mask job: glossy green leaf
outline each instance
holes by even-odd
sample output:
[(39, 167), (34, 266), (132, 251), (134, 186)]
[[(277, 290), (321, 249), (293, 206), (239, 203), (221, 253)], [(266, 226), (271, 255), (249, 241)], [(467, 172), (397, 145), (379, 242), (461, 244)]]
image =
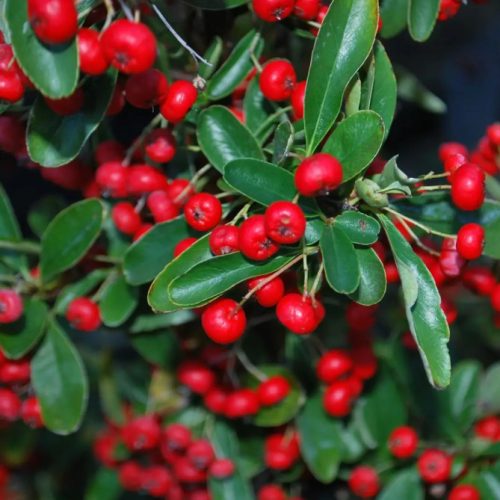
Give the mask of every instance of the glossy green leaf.
[(181, 353), (179, 341), (174, 331), (165, 327), (164, 329), (152, 332), (148, 332), (138, 335), (134, 335), (130, 337), (132, 345), (143, 358), (154, 365), (167, 369), (173, 369), (180, 358)]
[(497, 381), (500, 376), (500, 363), (497, 362), (489, 367), (482, 379), (480, 385), (480, 389), (478, 399), (478, 407), (482, 414), (483, 415), (488, 415), (500, 413), (500, 385)]
[(263, 123), (268, 123), (267, 120), (273, 110), (269, 101), (264, 96), (260, 90), (259, 81), (259, 77), (254, 77), (249, 84), (243, 100), (243, 108), (245, 119), (245, 123), (249, 130), (254, 134), (258, 131), (263, 135), (273, 128), (273, 123), (269, 123), (269, 126), (263, 127)]
[(66, 45), (51, 46), (43, 44), (35, 35), (28, 20), (27, 9), (27, 2), (15, 0), (5, 0), (5, 16), (11, 37), (12, 46), (17, 61), (25, 73), (33, 83), (41, 92), (49, 97), (56, 99), (68, 96), (75, 90), (79, 75), (76, 39)]
[[(3, 240), (10, 242), (17, 242), (21, 241), (22, 237), (20, 229), (11, 204), (6, 192), (0, 183), (0, 241)], [(13, 266), (16, 268), (22, 265), (26, 268), (26, 260), (25, 256), (17, 252), (0, 249), (0, 259)]]
[(211, 66), (203, 63), (200, 64), (199, 75), (206, 80), (210, 78), (215, 71), (218, 64), (222, 55), (223, 47), (223, 43), (222, 39), (218, 36), (216, 36), (204, 54), (204, 59), (211, 63)]
[(41, 277), (44, 282), (48, 282), (62, 272), (70, 268), (84, 257), (101, 232), (104, 215), (104, 206), (98, 199), (88, 199), (74, 204), (60, 212), (49, 225), (43, 235), (40, 262)]
[(308, 396), (306, 403), (297, 418), (297, 426), (301, 437), (300, 442), (301, 454), (307, 466), (315, 478), (321, 482), (327, 484), (331, 482), (336, 478), (339, 466), (342, 459), (342, 448), (341, 425), (339, 420), (329, 417), (325, 411), (323, 405), (322, 396), (319, 392), (312, 395)]
[[(275, 427), (283, 425), (291, 420), (295, 417), (304, 402), (304, 394), (296, 378), (286, 369), (282, 367), (274, 365), (258, 365), (259, 371), (269, 377), (277, 375), (285, 377), (289, 382), (291, 389), (288, 395), (280, 402), (274, 405), (266, 407), (264, 405), (253, 419), (254, 424), (260, 427)], [(248, 376), (248, 387), (256, 389), (260, 385), (260, 381), (252, 376)]]
[(208, 236), (205, 236), (183, 252), (180, 256), (170, 262), (158, 275), (150, 287), (148, 294), (148, 302), (152, 309), (158, 312), (170, 313), (178, 310), (180, 308), (171, 301), (168, 289), (173, 280), (187, 272), (198, 264), (213, 258), (213, 255), (210, 250), (208, 242)]
[(287, 264), (294, 259), (295, 255), (277, 255), (264, 262), (249, 261), (239, 252), (233, 253), (213, 258), (197, 265), (180, 277), (174, 279), (169, 288), (169, 292), (172, 302), (182, 307), (195, 307), (207, 302), (229, 290), (238, 284), (255, 277), (273, 273)]
[(381, 35), (385, 38), (390, 38), (395, 36), (401, 32), (407, 25), (408, 0), (384, 0), (381, 4), (381, 10), (382, 26)]
[(348, 297), (358, 303), (367, 306), (373, 305), (379, 303), (385, 295), (387, 286), (386, 274), (383, 265), (375, 251), (371, 248), (357, 248), (355, 249), (359, 264), (360, 274), (360, 283), (358, 289)]
[(348, 117), (356, 113), (360, 110), (361, 98), (361, 89), (362, 91), (361, 81), (358, 75), (356, 75), (351, 82), (348, 87), (346, 93), (345, 104), (345, 108), (346, 116)]
[(235, 159), (244, 158), (264, 159), (263, 154), (255, 138), (250, 132), (226, 107), (218, 106), (211, 106), (200, 114), (198, 121), (197, 135), (199, 144), (203, 152), (213, 166), (222, 173), (226, 164)]
[(273, 163), (279, 165), (285, 162), (291, 149), (293, 145), (294, 139), (294, 130), (292, 125), (288, 120), (279, 124), (277, 128), (274, 136), (273, 147)]
[(334, 224), (344, 232), (354, 244), (367, 245), (372, 245), (377, 241), (380, 231), (380, 225), (376, 219), (361, 212), (352, 211), (348, 211), (335, 218)]
[(358, 259), (352, 243), (350, 239), (342, 229), (336, 225), (326, 226), (320, 241), (320, 246), (325, 268), (325, 273), (327, 281), (331, 288), (339, 293), (346, 294), (353, 293), (358, 287), (360, 283), (360, 273)]
[(182, 0), (186, 3), (195, 7), (203, 9), (212, 10), (222, 10), (235, 8), (244, 4), (249, 0)]
[(117, 327), (124, 323), (132, 314), (136, 308), (138, 303), (138, 289), (129, 285), (126, 281), (122, 273), (115, 275), (114, 279), (104, 289), (99, 302), (102, 319), (104, 324), (109, 327)]
[(18, 321), (8, 324), (0, 324), (0, 345), (4, 354), (10, 359), (20, 359), (25, 355), (33, 348), (43, 335), (46, 324), (48, 312), (47, 307), (44, 302), (34, 299), (25, 298), (24, 301), (24, 311), (22, 316)]
[(226, 97), (232, 93), (241, 82), (243, 82), (250, 72), (254, 67), (251, 57), (251, 48), (258, 60), (263, 49), (264, 43), (261, 34), (252, 29), (240, 40), (224, 63), (214, 74), (208, 82), (206, 90), (208, 98), (212, 100), (217, 100)]
[(131, 245), (125, 255), (124, 264), (124, 274), (129, 284), (138, 285), (152, 281), (155, 277), (172, 259), (174, 249), (178, 242), (189, 236), (188, 227), (184, 218), (179, 217), (177, 219), (156, 225), (141, 238)]
[(440, 305), (441, 299), (435, 283), (428, 269), (394, 225), (385, 215), (378, 215), (388, 238), (400, 276), (402, 285), (407, 317), (411, 331), (418, 346), (423, 363), (430, 383), (437, 388), (444, 388), (449, 385), (451, 372), (450, 359), (447, 345), (449, 338), (449, 327)]
[(117, 74), (113, 69), (102, 76), (88, 79), (82, 88), (85, 95), (85, 104), (80, 112), (66, 116), (62, 116), (56, 113), (49, 108), (42, 97), (38, 98), (30, 114), (27, 131), (27, 142), (28, 152), (32, 160), (46, 167), (56, 167), (66, 164), (75, 158), (102, 120), (114, 91)]
[(53, 218), (68, 205), (62, 197), (54, 195), (48, 195), (35, 202), (28, 214), (28, 223), (33, 233), (40, 237), (44, 234), (43, 233)]
[(32, 382), (36, 394), (40, 402), (45, 426), (54, 433), (65, 435), (72, 433), (79, 428), (86, 409), (88, 397), (88, 381), (82, 361), (78, 352), (72, 344), (66, 334), (55, 321), (50, 321), (44, 341), (32, 360), (31, 366)]
[(368, 56), (373, 45), (377, 28), (378, 12), (378, 0), (336, 0), (331, 6), (323, 22), (314, 47), (307, 82), (305, 98), (305, 127), (307, 142), (307, 153), (311, 155), (330, 130), (340, 111), (345, 90), (352, 78)]
[(118, 473), (116, 470), (103, 467), (101, 467), (92, 479), (85, 493), (85, 500), (117, 500), (120, 496), (122, 492), (122, 487), (119, 481)]
[(376, 112), (364, 110), (354, 114), (342, 121), (335, 129), (324, 145), (323, 151), (336, 157), (342, 165), (344, 174), (343, 181), (345, 182), (359, 175), (372, 161), (376, 156), (382, 145), (384, 137), (384, 124), (382, 119)]
[(178, 326), (194, 320), (198, 316), (192, 311), (186, 310), (182, 310), (177, 312), (168, 314), (154, 314), (142, 315), (135, 317), (133, 322), (129, 329), (129, 333), (134, 334), (140, 334), (170, 327), (171, 326)]
[(500, 241), (500, 218), (496, 220), (485, 226), (485, 244), (483, 254), (492, 258), (496, 259), (500, 259), (500, 246), (498, 242)]
[(321, 238), (323, 231), (325, 227), (325, 222), (319, 218), (317, 219), (309, 219), (306, 224), (305, 239), (307, 245), (313, 245), (319, 242)]
[(409, 0), (408, 13), (408, 27), (411, 37), (418, 42), (423, 42), (429, 38), (434, 28), (439, 10), (440, 4), (440, 0)]
[(482, 471), (479, 476), (478, 483), (479, 490), (482, 498), (486, 500), (492, 500), (496, 499), (500, 497), (500, 471), (497, 465)]
[(398, 472), (393, 476), (377, 498), (379, 500), (392, 500), (396, 499), (415, 500), (424, 500), (425, 496), (425, 492), (419, 475), (415, 468), (405, 469)]

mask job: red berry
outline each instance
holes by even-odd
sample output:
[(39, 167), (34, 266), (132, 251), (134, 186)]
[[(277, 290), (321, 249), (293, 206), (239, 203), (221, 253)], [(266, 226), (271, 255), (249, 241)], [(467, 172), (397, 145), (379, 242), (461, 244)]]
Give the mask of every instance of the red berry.
[(296, 74), (292, 65), (288, 60), (280, 59), (276, 59), (270, 61), (265, 64), (260, 75), (259, 83), (261, 91), (266, 98), (272, 101), (282, 101), (290, 98), (296, 83)]
[(125, 425), (122, 430), (122, 438), (127, 448), (133, 451), (137, 451), (150, 450), (154, 448), (159, 444), (161, 432), (159, 424), (156, 418), (150, 415), (140, 417), (136, 418)]
[(114, 116), (120, 113), (124, 107), (126, 103), (124, 92), (124, 88), (123, 83), (119, 80), (116, 85), (112, 96), (110, 102), (106, 111), (106, 116)]
[(112, 210), (112, 219), (118, 230), (127, 235), (134, 235), (140, 227), (142, 223), (140, 215), (136, 211), (134, 206), (128, 202), (120, 202), (115, 205)]
[(286, 435), (279, 433), (267, 436), (265, 442), (265, 462), (268, 467), (275, 470), (286, 470), (293, 466), (299, 457), (300, 455), (299, 443), (297, 435), (298, 434)]
[(239, 238), (239, 246), (242, 254), (249, 259), (258, 261), (267, 259), (274, 255), (279, 249), (279, 245), (272, 241), (268, 236), (266, 231), (264, 215), (253, 215), (244, 221), (240, 227)]
[(272, 406), (277, 404), (287, 397), (291, 390), (291, 386), (289, 382), (285, 377), (278, 375), (269, 378), (261, 383), (260, 384), (257, 389), (257, 394), (262, 406)]
[(336, 380), (348, 374), (353, 369), (353, 363), (351, 358), (345, 351), (339, 350), (331, 350), (322, 355), (316, 367), (316, 372), (318, 379), (327, 384), (331, 384)]
[(62, 116), (67, 116), (78, 113), (83, 107), (85, 98), (82, 88), (77, 88), (73, 94), (65, 98), (59, 99), (51, 99), (44, 96), (45, 102), (50, 109), (55, 113)]
[[(283, 280), (279, 277), (276, 277), (266, 284), (253, 294), (260, 305), (264, 307), (272, 307), (276, 305), (284, 295), (285, 287)], [(269, 277), (263, 276), (261, 277), (255, 278), (248, 281), (248, 285), (249, 291), (255, 289), (261, 283)]]
[(384, 268), (386, 276), (387, 282), (388, 283), (398, 283), (400, 280), (399, 271), (397, 266), (395, 262), (391, 261), (389, 262), (384, 263)]
[(447, 157), (444, 162), (444, 167), (445, 171), (452, 175), (458, 168), (467, 163), (467, 157), (461, 154), (454, 154)]
[(416, 451), (418, 444), (418, 436), (415, 430), (411, 427), (406, 426), (402, 426), (393, 430), (389, 437), (388, 446), (390, 451), (396, 458), (403, 459), (410, 458)]
[(351, 355), (354, 365), (353, 371), (356, 376), (363, 380), (367, 380), (373, 377), (376, 373), (378, 365), (377, 358), (373, 350), (372, 344), (368, 342), (365, 342), (354, 345)]
[(222, 298), (209, 305), (204, 311), (202, 315), (202, 326), (205, 332), (210, 339), (220, 344), (228, 344), (234, 342), (242, 336), (246, 327), (246, 317), (245, 313), (238, 303), (231, 299)]
[(435, 449), (428, 449), (422, 453), (417, 462), (418, 470), (423, 481), (431, 484), (445, 482), (450, 478), (453, 459), (452, 457), (443, 451)]
[(474, 429), (475, 435), (480, 438), (493, 442), (500, 441), (500, 419), (495, 416), (487, 416), (476, 422)]
[(178, 257), (180, 255), (197, 241), (197, 239), (193, 237), (188, 237), (182, 240), (175, 246), (173, 254), (174, 258)]
[(343, 380), (338, 380), (327, 387), (323, 397), (323, 405), (327, 413), (331, 416), (338, 418), (347, 416), (351, 411), (352, 407), (353, 397), (350, 389), (350, 385)]
[(164, 498), (169, 492), (173, 484), (173, 478), (171, 472), (165, 467), (161, 465), (153, 465), (144, 469), (142, 473), (142, 480), (141, 489), (147, 491), (151, 496)]
[(173, 201), (177, 205), (181, 208), (195, 192), (193, 187), (189, 180), (180, 178), (179, 179), (175, 179), (167, 186), (166, 191), (169, 196)]
[(18, 419), (20, 414), (21, 408), (21, 402), (18, 396), (10, 389), (0, 388), (0, 421), (12, 422)]
[(500, 123), (494, 123), (487, 128), (487, 136), (490, 143), (495, 146), (498, 147), (500, 146)]
[(474, 486), (466, 484), (461, 484), (454, 487), (450, 492), (448, 496), (448, 500), (480, 500), (480, 494), (478, 490)]
[(96, 174), (96, 181), (103, 192), (115, 198), (125, 197), (127, 194), (127, 184), (128, 168), (119, 162), (113, 161), (101, 164), (97, 169)]
[(189, 446), (186, 452), (187, 456), (193, 465), (198, 469), (207, 469), (214, 460), (215, 456), (212, 446), (208, 440), (200, 439), (192, 442)]
[(89, 28), (81, 28), (78, 32), (77, 37), (79, 60), (80, 69), (83, 73), (94, 76), (104, 73), (110, 65), (105, 57), (100, 43), (99, 34), (96, 30)]
[(0, 382), (7, 384), (25, 384), (29, 383), (31, 376), (31, 372), (29, 360), (25, 359), (14, 361), (16, 360), (8, 360), (4, 361), (0, 367)]
[(215, 376), (212, 370), (203, 363), (195, 360), (186, 360), (180, 364), (177, 370), (177, 377), (180, 384), (185, 385), (194, 393), (202, 395), (206, 394), (215, 384)]
[(479, 258), (482, 253), (484, 245), (485, 233), (484, 229), (481, 225), (474, 223), (468, 223), (461, 227), (457, 235), (457, 243), (456, 247), (460, 256), (467, 260), (474, 260)]
[(162, 440), (169, 449), (176, 451), (184, 451), (190, 445), (192, 440), (192, 436), (191, 432), (188, 427), (184, 425), (175, 423), (169, 425), (164, 429), (163, 434)]
[(459, 143), (455, 142), (447, 142), (449, 143), (444, 143), (440, 146), (439, 151), (439, 157), (442, 163), (446, 161), (448, 157), (459, 154), (468, 157), (469, 155), (468, 149), (463, 145)]
[(303, 82), (298, 82), (295, 86), (291, 96), (291, 104), (293, 109), (293, 113), (296, 120), (301, 120), (304, 116), (304, 106), (306, 86), (306, 81), (301, 81)]
[(341, 183), (343, 178), (343, 171), (342, 166), (336, 158), (326, 153), (318, 153), (302, 161), (295, 173), (295, 185), (299, 193), (304, 196), (317, 196), (327, 194), (331, 191), (335, 190)]
[(461, 210), (471, 211), (479, 209), (483, 204), (485, 196), (485, 173), (476, 165), (468, 163), (458, 168), (454, 173), (451, 179), (451, 196), (454, 204)]
[(241, 389), (236, 391), (235, 391), (228, 396), (226, 401), (224, 414), (227, 418), (234, 419), (250, 416), (257, 414), (260, 408), (259, 399), (255, 392), (249, 389)]
[(140, 196), (143, 194), (159, 190), (163, 190), (167, 187), (168, 183), (166, 176), (157, 168), (147, 165), (137, 165), (128, 167), (127, 186), (128, 193), (133, 196)]
[(321, 6), (321, 0), (296, 0), (294, 8), (294, 14), (298, 17), (304, 20), (313, 20), (318, 16), (319, 10)]
[(152, 229), (153, 225), (149, 223), (145, 223), (141, 225), (141, 226), (133, 236), (133, 241), (135, 242), (146, 234)]
[(81, 297), (73, 300), (69, 305), (66, 312), (66, 318), (75, 329), (82, 331), (93, 331), (99, 328), (101, 324), (101, 320), (100, 311), (98, 305), (90, 299), (86, 297)]
[(131, 105), (141, 109), (149, 109), (161, 103), (166, 98), (168, 91), (168, 83), (167, 79), (163, 73), (156, 69), (151, 68), (143, 72), (131, 75), (128, 79), (125, 86), (125, 95), (126, 99)]
[(22, 404), (20, 414), (22, 419), (26, 424), (32, 428), (39, 428), (43, 427), (43, 423), (40, 404), (36, 397), (28, 397)]
[(374, 468), (367, 466), (358, 466), (351, 471), (348, 481), (350, 490), (356, 495), (362, 498), (371, 498), (376, 496), (380, 489), (379, 476)]
[(16, 291), (9, 289), (0, 289), (0, 324), (12, 323), (18, 320), (22, 316), (24, 308), (23, 305), (23, 301), (20, 295)]
[(490, 298), (492, 306), (494, 311), (499, 312), (500, 312), (500, 283), (497, 283), (491, 294)]
[(14, 154), (18, 153), (24, 146), (25, 142), (25, 132), (23, 126), (17, 117), (4, 115), (0, 117), (0, 149), (9, 153)]
[(267, 234), (274, 242), (282, 244), (294, 244), (301, 240), (305, 233), (306, 225), (306, 218), (301, 208), (297, 205), (288, 201), (278, 201), (272, 203), (267, 209), (265, 213), (265, 225)]
[(14, 103), (23, 98), (25, 90), (22, 79), (21, 73), (15, 62), (10, 69), (6, 69), (0, 68), (0, 100), (9, 102), (10, 103)]
[(460, 275), (465, 264), (465, 261), (461, 255), (457, 252), (457, 240), (453, 238), (445, 238), (442, 243), (442, 246), (439, 261), (440, 266), (444, 274), (448, 277), (456, 277)]
[(168, 163), (173, 159), (176, 153), (176, 141), (171, 131), (167, 129), (156, 129), (149, 134), (145, 142), (145, 153), (148, 158), (157, 163)]
[(101, 37), (101, 44), (105, 56), (112, 66), (124, 73), (131, 74), (144, 72), (152, 67), (156, 58), (156, 41), (155, 37), (148, 27), (141, 23), (123, 19), (120, 19), (113, 22), (103, 33)]
[(147, 205), (156, 223), (160, 223), (172, 220), (178, 216), (180, 211), (177, 205), (172, 200), (165, 191), (159, 190), (151, 193), (147, 199)]
[(197, 231), (208, 231), (214, 228), (220, 221), (222, 217), (222, 207), (221, 203), (214, 195), (207, 193), (198, 193), (191, 197), (186, 204), (184, 208), (184, 213), (187, 224)]
[(215, 255), (223, 255), (234, 252), (239, 251), (239, 230), (236, 226), (230, 225), (220, 225), (212, 230), (209, 239), (209, 244), (211, 252)]
[(211, 465), (209, 469), (209, 473), (211, 477), (218, 479), (224, 479), (230, 477), (234, 474), (235, 470), (235, 466), (233, 461), (229, 459), (216, 459)]
[(483, 267), (469, 267), (463, 272), (462, 277), (463, 283), (474, 292), (478, 294), (487, 296), (491, 294), (495, 287), (496, 281), (494, 276), (490, 269)]
[(278, 319), (284, 326), (295, 334), (304, 335), (312, 333), (318, 326), (324, 314), (324, 309), (320, 302), (316, 301), (315, 306), (310, 297), (305, 297), (297, 293), (290, 293), (285, 295), (279, 302), (276, 309), (276, 314)]
[(253, 0), (253, 8), (256, 15), (261, 19), (268, 22), (275, 22), (283, 20), (291, 14), (294, 6), (294, 0)]
[(208, 410), (216, 414), (224, 414), (226, 402), (229, 394), (228, 391), (223, 388), (215, 386), (208, 391), (204, 396), (204, 403)]
[(438, 16), (438, 21), (445, 21), (455, 16), (458, 12), (462, 4), (461, 0), (441, 0), (440, 5)]
[(119, 481), (121, 485), (125, 490), (130, 491), (138, 491), (142, 488), (143, 474), (143, 470), (138, 463), (132, 461), (128, 461), (119, 467)]
[(377, 306), (364, 306), (355, 302), (350, 302), (346, 309), (346, 320), (349, 327), (353, 330), (363, 332), (369, 330), (375, 323), (375, 314), (377, 310)]
[(74, 0), (28, 0), (28, 17), (32, 28), (38, 38), (43, 42), (50, 44), (60, 44), (68, 42), (76, 35), (78, 27), (77, 20), (77, 12)]
[(198, 96), (197, 90), (191, 82), (184, 80), (179, 80), (172, 84), (162, 105), (160, 110), (165, 119), (174, 124), (182, 121), (195, 103)]
[(286, 500), (287, 496), (283, 489), (279, 485), (273, 484), (268, 484), (260, 488), (258, 492), (257, 500)]

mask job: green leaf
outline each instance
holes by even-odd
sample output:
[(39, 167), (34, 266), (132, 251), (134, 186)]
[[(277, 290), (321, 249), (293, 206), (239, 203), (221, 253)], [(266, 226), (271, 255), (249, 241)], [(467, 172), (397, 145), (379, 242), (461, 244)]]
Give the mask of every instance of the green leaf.
[(318, 392), (313, 395), (308, 397), (306, 403), (297, 418), (297, 425), (300, 436), (300, 446), (302, 456), (306, 464), (313, 475), (317, 480), (325, 484), (332, 482), (336, 478), (342, 457), (342, 448), (341, 425), (339, 421), (328, 416), (323, 407), (322, 395)]
[(222, 39), (218, 36), (216, 36), (204, 54), (204, 59), (211, 63), (212, 67), (203, 63), (200, 64), (199, 75), (206, 80), (209, 79), (216, 70), (216, 66), (217, 66), (222, 55), (223, 47), (223, 43)]
[(378, 215), (386, 233), (397, 265), (401, 280), (408, 322), (412, 333), (418, 346), (423, 363), (430, 383), (437, 388), (444, 388), (449, 385), (451, 368), (447, 345), (449, 338), (449, 328), (444, 314), (440, 307), (441, 299), (435, 283), (428, 269), (394, 225), (385, 215)]
[(498, 243), (500, 240), (500, 218), (485, 226), (485, 245), (483, 250), (483, 254), (489, 257), (496, 259), (500, 259), (500, 246)]
[(209, 81), (206, 90), (208, 98), (212, 100), (217, 100), (228, 96), (242, 83), (254, 67), (251, 57), (251, 48), (258, 60), (262, 52), (264, 46), (264, 42), (261, 34), (252, 29), (240, 40), (224, 63), (215, 73)]
[(305, 101), (305, 127), (307, 142), (307, 155), (312, 154), (331, 128), (340, 111), (345, 90), (352, 78), (368, 56), (373, 45), (377, 28), (378, 12), (378, 0), (336, 0), (331, 6), (323, 22), (314, 46), (307, 82)]
[(346, 294), (353, 293), (358, 287), (360, 283), (360, 273), (358, 259), (353, 245), (351, 241), (344, 231), (338, 226), (326, 226), (320, 241), (320, 246), (325, 268), (325, 273), (327, 281), (331, 288), (339, 293)]
[(408, 13), (408, 27), (410, 35), (415, 41), (422, 42), (429, 38), (434, 28), (439, 10), (440, 4), (440, 0), (409, 0)]
[(415, 468), (400, 470), (394, 475), (376, 499), (381, 500), (392, 500), (396, 499), (415, 500), (424, 500), (425, 494), (419, 474)]
[(0, 325), (0, 345), (4, 354), (10, 359), (20, 359), (25, 355), (33, 348), (43, 335), (46, 324), (48, 312), (47, 307), (44, 302), (34, 299), (25, 298), (24, 301), (24, 312), (22, 317), (17, 321), (13, 323)]
[(214, 257), (209, 248), (208, 235), (200, 239), (175, 259), (170, 262), (156, 278), (150, 287), (148, 294), (148, 302), (152, 309), (158, 312), (162, 312), (169, 313), (177, 311), (179, 307), (171, 301), (168, 289), (173, 280), (192, 269), (196, 265)]
[(131, 316), (138, 304), (138, 288), (129, 286), (124, 277), (121, 273), (116, 275), (109, 285), (104, 288), (99, 304), (103, 323), (109, 327), (116, 327), (121, 325)]
[(352, 211), (348, 211), (335, 218), (334, 225), (338, 226), (349, 238), (354, 244), (367, 245), (373, 245), (378, 239), (380, 229), (380, 225), (376, 219), (361, 212)]
[(351, 82), (346, 92), (345, 104), (345, 108), (346, 116), (348, 117), (356, 113), (360, 110), (361, 98), (361, 89), (362, 91), (361, 81), (358, 75), (356, 75)]
[(62, 272), (70, 268), (82, 259), (94, 243), (101, 232), (104, 216), (104, 206), (98, 199), (88, 199), (76, 203), (63, 210), (54, 218), (45, 231), (42, 238), (40, 265), (42, 280), (46, 283)]
[[(280, 403), (267, 407), (263, 406), (257, 415), (253, 418), (253, 422), (256, 426), (263, 427), (274, 427), (282, 425), (288, 422), (295, 417), (304, 401), (304, 397), (303, 392), (296, 378), (286, 369), (282, 367), (274, 365), (259, 365), (257, 369), (269, 377), (278, 375), (285, 377), (290, 384), (291, 390), (287, 396)], [(260, 385), (260, 381), (249, 374), (248, 381), (248, 387), (256, 389)]]
[(258, 75), (251, 80), (249, 84), (243, 100), (243, 108), (246, 125), (251, 132), (255, 134), (259, 130), (264, 136), (273, 126), (272, 122), (268, 124), (270, 125), (261, 131), (262, 126), (266, 121), (273, 110), (269, 102), (260, 91), (259, 80)]
[(32, 383), (36, 394), (40, 401), (44, 423), (47, 428), (57, 434), (66, 435), (75, 431), (79, 428), (86, 409), (88, 397), (88, 382), (82, 361), (78, 352), (72, 344), (66, 334), (55, 321), (50, 321), (47, 333), (44, 341), (31, 362)]
[(15, 0), (5, 0), (5, 17), (11, 37), (12, 47), (17, 61), (25, 73), (33, 83), (44, 95), (56, 99), (68, 96), (75, 90), (79, 76), (76, 38), (69, 44), (56, 46), (43, 44), (35, 35), (28, 20), (27, 9), (27, 2)]
[(122, 492), (122, 488), (118, 476), (117, 470), (101, 467), (92, 479), (85, 493), (85, 500), (114, 500), (118, 499)]
[(307, 245), (313, 245), (319, 242), (321, 238), (323, 231), (325, 227), (325, 222), (319, 218), (317, 219), (309, 219), (306, 224), (305, 239)]
[(378, 114), (373, 111), (366, 110), (355, 113), (339, 123), (323, 147), (323, 152), (333, 155), (339, 160), (343, 168), (343, 183), (359, 175), (372, 161), (378, 153), (382, 145), (384, 137), (384, 124), (382, 119)]
[(408, 0), (385, 0), (382, 2), (381, 9), (382, 26), (381, 35), (385, 38), (390, 38), (395, 36), (401, 32), (405, 28), (407, 24)]
[(495, 363), (488, 368), (481, 381), (478, 402), (478, 407), (482, 414), (483, 415), (488, 415), (500, 413), (500, 386), (497, 382), (500, 375), (500, 363)]
[(226, 164), (235, 159), (244, 158), (264, 159), (263, 154), (255, 138), (245, 126), (226, 108), (222, 106), (211, 106), (200, 114), (198, 121), (197, 135), (199, 144), (203, 152), (213, 166), (222, 173)]
[(172, 326), (178, 326), (194, 320), (197, 316), (194, 312), (187, 310), (183, 310), (169, 314), (153, 314), (137, 316), (133, 322), (129, 329), (129, 333), (134, 334), (139, 334), (166, 328)]
[(255, 277), (269, 274), (276, 271), (292, 261), (296, 255), (277, 255), (264, 262), (249, 261), (239, 252), (215, 257), (197, 265), (179, 277), (173, 280), (169, 288), (169, 292), (172, 302), (182, 307), (196, 307), (207, 302), (229, 290), (238, 284)]
[(274, 136), (273, 147), (273, 163), (279, 165), (285, 162), (291, 149), (293, 145), (294, 139), (294, 130), (292, 125), (288, 120), (279, 124), (277, 128)]
[[(6, 192), (0, 183), (0, 240), (11, 242), (20, 242), (22, 238), (21, 232), (11, 204)], [(0, 259), (11, 265), (16, 269), (22, 265), (22, 266), (26, 267), (27, 264), (25, 256), (20, 253), (7, 251), (8, 250), (0, 250)]]
[(244, 4), (249, 0), (182, 0), (186, 3), (195, 7), (203, 9), (212, 10), (223, 10), (235, 8)]
[(133, 346), (140, 355), (148, 362), (166, 369), (173, 369), (180, 358), (181, 351), (179, 341), (173, 330), (167, 329), (163, 329), (155, 332), (149, 332), (138, 335), (130, 336), (130, 340)]
[(349, 295), (351, 299), (360, 304), (367, 306), (373, 305), (379, 303), (385, 295), (387, 286), (387, 282), (384, 267), (378, 256), (374, 250), (370, 248), (357, 248), (355, 249), (359, 264), (360, 274), (360, 283), (358, 288), (353, 294)]
[(68, 163), (75, 158), (102, 120), (114, 91), (117, 74), (115, 70), (111, 70), (102, 76), (88, 79), (82, 88), (85, 95), (85, 104), (81, 111), (72, 115), (62, 116), (56, 113), (49, 108), (42, 97), (38, 98), (30, 113), (27, 131), (27, 142), (28, 152), (32, 160), (46, 167), (57, 167)]
[(68, 205), (62, 197), (55, 195), (48, 195), (35, 202), (31, 207), (28, 216), (28, 223), (32, 231), (40, 238), (52, 219), (62, 210)]
[(174, 249), (178, 242), (189, 236), (188, 227), (183, 216), (176, 219), (156, 225), (141, 238), (129, 247), (125, 255), (124, 264), (124, 273), (127, 280), (131, 285), (139, 285), (152, 281), (159, 272), (164, 268), (166, 264), (172, 260)]

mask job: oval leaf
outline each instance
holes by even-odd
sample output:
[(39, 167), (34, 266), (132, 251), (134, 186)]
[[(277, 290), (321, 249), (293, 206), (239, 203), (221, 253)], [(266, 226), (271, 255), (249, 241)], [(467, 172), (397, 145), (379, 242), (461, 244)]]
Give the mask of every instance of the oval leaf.
[(407, 20), (408, 4), (409, 0), (383, 0), (381, 7), (382, 28), (381, 35), (385, 38), (390, 38), (396, 35), (406, 28)]
[(382, 300), (385, 295), (387, 286), (386, 274), (383, 265), (375, 251), (370, 248), (355, 248), (358, 260), (360, 272), (360, 283), (358, 289), (352, 294), (349, 297), (356, 302), (363, 305), (368, 306), (376, 304)]
[(408, 26), (411, 37), (418, 42), (423, 42), (429, 38), (434, 28), (438, 15), (440, 4), (440, 0), (409, 0), (408, 17)]
[(207, 65), (203, 63), (200, 65), (199, 74), (202, 78), (207, 79), (214, 73), (221, 57), (223, 49), (223, 42), (221, 38), (217, 36), (213, 41), (204, 54), (204, 58), (213, 65), (211, 66)]
[(354, 244), (367, 245), (373, 245), (378, 239), (380, 229), (380, 225), (376, 219), (361, 212), (348, 211), (335, 218), (334, 225), (338, 226), (349, 238)]
[(315, 150), (332, 126), (340, 111), (345, 90), (352, 78), (368, 56), (375, 40), (378, 16), (378, 0), (336, 0), (331, 6), (323, 22), (314, 47), (307, 82), (305, 98), (305, 129), (307, 141), (307, 152), (309, 156)]
[(396, 499), (415, 500), (424, 500), (425, 494), (420, 477), (416, 469), (413, 468), (400, 471), (395, 474), (377, 498), (380, 500), (392, 500)]
[(40, 402), (45, 426), (54, 433), (64, 435), (74, 432), (79, 428), (87, 405), (88, 395), (88, 381), (80, 355), (68, 338), (66, 334), (55, 321), (51, 321), (44, 341), (31, 362), (32, 383), (36, 394)]
[[(243, 100), (243, 108), (245, 119), (245, 123), (249, 130), (254, 134), (258, 131), (261, 136), (265, 136), (273, 126), (273, 123), (267, 121), (273, 110), (269, 101), (264, 96), (260, 90), (259, 81), (258, 77), (254, 77), (249, 84)], [(264, 123), (269, 123), (269, 126), (262, 127)]]
[[(11, 204), (6, 192), (0, 184), (0, 240), (4, 240), (10, 242), (17, 242), (21, 241), (22, 237), (20, 229)], [(16, 268), (20, 266), (26, 267), (26, 258), (23, 254), (2, 249), (0, 252), (0, 256), (6, 263), (11, 264)]]
[(109, 327), (117, 327), (124, 323), (131, 315), (134, 311), (138, 303), (138, 289), (127, 284), (123, 274), (116, 275), (108, 286), (106, 286), (103, 292), (99, 303), (102, 319), (104, 324)]
[(104, 215), (104, 207), (98, 199), (89, 199), (74, 204), (60, 212), (52, 221), (43, 234), (40, 262), (41, 275), (43, 282), (48, 282), (62, 272), (70, 268), (84, 256), (98, 237), (102, 227)]

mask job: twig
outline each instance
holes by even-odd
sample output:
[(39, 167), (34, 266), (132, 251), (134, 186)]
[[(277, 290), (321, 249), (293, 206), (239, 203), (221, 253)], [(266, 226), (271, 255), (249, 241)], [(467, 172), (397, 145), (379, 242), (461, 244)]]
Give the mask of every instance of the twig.
[(236, 355), (239, 360), (246, 370), (258, 380), (263, 383), (268, 377), (252, 363), (247, 356), (241, 349), (236, 349)]

